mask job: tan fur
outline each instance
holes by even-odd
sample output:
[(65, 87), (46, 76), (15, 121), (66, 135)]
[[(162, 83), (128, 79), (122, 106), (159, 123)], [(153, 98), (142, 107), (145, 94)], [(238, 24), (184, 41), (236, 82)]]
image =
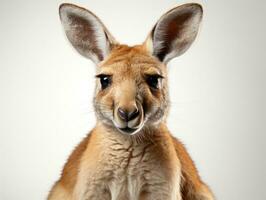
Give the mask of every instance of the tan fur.
[[(182, 143), (171, 135), (166, 125), (166, 118), (168, 111), (168, 97), (167, 74), (166, 65), (150, 54), (150, 43), (131, 47), (125, 45), (113, 44), (110, 53), (103, 61), (98, 63), (97, 74), (112, 74), (112, 83), (108, 88), (103, 90), (98, 79), (96, 84), (94, 104), (97, 120), (96, 126), (84, 140), (78, 145), (69, 158), (63, 170), (61, 178), (56, 182), (49, 195), (48, 200), (162, 200), (213, 200), (214, 198), (210, 190), (201, 180), (194, 164)], [(117, 109), (121, 107), (128, 109), (135, 107), (140, 109), (138, 117), (127, 124), (138, 129), (137, 133), (131, 135), (122, 133), (116, 127), (124, 123), (117, 114)], [(147, 84), (144, 77), (148, 74), (159, 74), (165, 78), (160, 80), (159, 89), (153, 91)]]

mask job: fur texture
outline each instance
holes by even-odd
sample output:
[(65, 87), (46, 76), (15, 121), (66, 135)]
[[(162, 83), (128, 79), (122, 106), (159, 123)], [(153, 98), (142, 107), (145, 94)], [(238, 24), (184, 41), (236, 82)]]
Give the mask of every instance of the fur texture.
[[(97, 119), (97, 123), (95, 127), (82, 142), (78, 145), (69, 158), (64, 168), (60, 179), (56, 182), (49, 195), (48, 200), (154, 200), (213, 200), (214, 198), (210, 190), (201, 180), (194, 164), (182, 143), (171, 135), (166, 125), (166, 119), (169, 107), (166, 63), (172, 58), (186, 51), (194, 40), (202, 17), (202, 8), (197, 4), (186, 4), (173, 9), (161, 17), (144, 43), (132, 47), (118, 44), (96, 16), (83, 8), (78, 7), (71, 4), (63, 4), (60, 8), (60, 16), (69, 40), (76, 49), (83, 55), (93, 60), (97, 65), (97, 79), (95, 91), (94, 106)], [(129, 113), (135, 112), (134, 117), (129, 118)]]

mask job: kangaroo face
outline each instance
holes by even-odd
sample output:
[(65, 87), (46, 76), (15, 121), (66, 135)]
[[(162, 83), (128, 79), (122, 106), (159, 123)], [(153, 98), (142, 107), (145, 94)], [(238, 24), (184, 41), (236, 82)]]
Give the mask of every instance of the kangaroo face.
[(119, 44), (96, 16), (86, 9), (70, 4), (63, 4), (60, 8), (60, 17), (67, 36), (69, 40), (76, 50), (82, 55), (92, 60), (97, 65), (96, 84), (94, 103), (97, 119), (110, 128), (114, 128), (123, 133), (132, 135), (140, 131), (146, 127), (154, 127), (162, 121), (166, 115), (168, 110), (168, 98), (167, 75), (166, 63), (173, 58), (182, 54), (188, 49), (196, 37), (202, 16), (202, 9), (200, 5), (196, 4), (186, 4), (175, 8), (169, 11), (160, 18), (152, 30), (143, 44), (131, 47)]
[(167, 94), (166, 69), (164, 65), (152, 56), (141, 46), (130, 47), (126, 46), (118, 45), (112, 51), (109, 56), (98, 68), (96, 77), (98, 78), (96, 86), (96, 92), (94, 102), (96, 112), (99, 119), (109, 125), (114, 126), (122, 133), (133, 134), (139, 131), (145, 126), (153, 125), (162, 120), (167, 109)]

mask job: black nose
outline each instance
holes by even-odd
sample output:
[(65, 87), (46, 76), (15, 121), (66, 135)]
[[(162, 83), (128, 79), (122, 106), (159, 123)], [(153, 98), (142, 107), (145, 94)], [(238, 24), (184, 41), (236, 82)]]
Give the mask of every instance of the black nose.
[(137, 108), (135, 108), (131, 111), (128, 111), (124, 109), (120, 108), (118, 108), (118, 114), (119, 116), (122, 120), (127, 122), (136, 118), (139, 114), (139, 112)]

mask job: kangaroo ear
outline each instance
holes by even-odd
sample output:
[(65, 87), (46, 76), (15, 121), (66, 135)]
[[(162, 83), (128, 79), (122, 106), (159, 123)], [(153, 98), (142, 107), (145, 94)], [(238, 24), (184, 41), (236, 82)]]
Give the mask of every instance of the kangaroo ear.
[(146, 40), (144, 44), (150, 53), (156, 57), (162, 62), (166, 63), (173, 58), (178, 56), (184, 53), (188, 49), (195, 39), (197, 34), (202, 17), (203, 12), (202, 7), (198, 4), (193, 3), (189, 4), (185, 4), (174, 8), (169, 11), (162, 16), (158, 21), (152, 30), (150, 34)]
[(60, 17), (63, 26), (67, 37), (75, 49), (82, 55), (90, 59), (96, 63), (96, 64), (105, 59), (109, 53), (112, 47), (116, 42), (115, 40), (105, 27), (98, 17), (91, 12), (85, 9), (72, 4), (62, 4), (59, 9)]

